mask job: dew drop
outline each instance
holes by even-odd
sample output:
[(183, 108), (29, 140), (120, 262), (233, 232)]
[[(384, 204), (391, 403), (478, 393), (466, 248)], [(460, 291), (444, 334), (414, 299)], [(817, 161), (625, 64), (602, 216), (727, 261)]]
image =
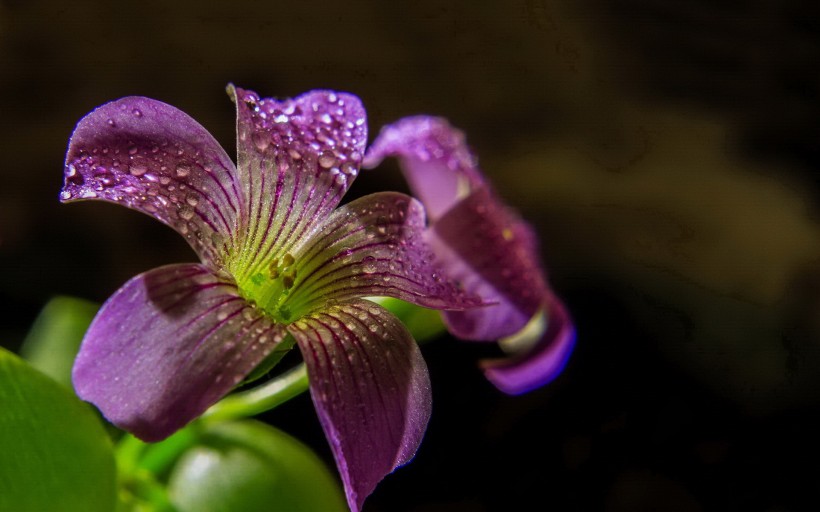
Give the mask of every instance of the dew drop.
[(129, 166), (129, 171), (132, 175), (137, 177), (141, 176), (145, 174), (147, 170), (147, 166), (140, 164), (136, 164)]
[(346, 249), (342, 251), (341, 250), (340, 254), (342, 261), (342, 263), (346, 263), (350, 262), (351, 258), (352, 258), (353, 252), (351, 249)]
[(107, 118), (107, 124), (112, 127), (116, 127), (116, 123), (113, 119), (109, 118), (108, 120)]
[(367, 274), (371, 274), (377, 271), (377, 267), (376, 260), (373, 256), (366, 256), (362, 261), (362, 268), (363, 272)]
[(257, 131), (252, 134), (252, 140), (254, 144), (258, 150), (264, 152), (270, 145), (271, 141), (270, 137), (268, 133), (263, 131)]
[(288, 152), (292, 159), (297, 160), (301, 159), (301, 154), (297, 151), (294, 149), (289, 149)]
[(182, 219), (189, 220), (193, 218), (194, 214), (194, 210), (188, 206), (184, 206), (179, 209), (179, 214)]
[(341, 165), (341, 171), (346, 175), (354, 177), (358, 174), (358, 170), (356, 165), (349, 161), (345, 162)]
[(335, 155), (329, 151), (324, 151), (319, 157), (318, 162), (320, 166), (327, 169), (332, 168), (336, 161)]
[(134, 155), (138, 152), (138, 148), (135, 146), (130, 146), (128, 149), (128, 154), (130, 155)]
[(184, 165), (180, 165), (176, 167), (176, 175), (181, 178), (187, 177), (190, 173), (191, 171), (190, 167)]
[(218, 312), (216, 317), (219, 322), (222, 322), (227, 319), (228, 313), (223, 309)]
[(167, 185), (171, 182), (171, 178), (167, 176), (163, 175), (159, 177), (159, 181), (161, 185)]
[(70, 178), (74, 177), (77, 173), (75, 166), (73, 164), (69, 164), (66, 174), (67, 177)]
[(60, 194), (61, 201), (62, 200), (66, 200), (71, 199), (72, 195), (72, 193), (66, 190), (63, 190)]
[(186, 197), (186, 201), (190, 206), (194, 207), (198, 205), (199, 199), (196, 195), (190, 194)]
[(274, 118), (274, 122), (279, 124), (286, 123), (290, 120), (288, 116), (284, 114), (280, 114)]
[(142, 117), (142, 115), (143, 115), (141, 110), (137, 108), (135, 108), (132, 110), (132, 114), (137, 117)]

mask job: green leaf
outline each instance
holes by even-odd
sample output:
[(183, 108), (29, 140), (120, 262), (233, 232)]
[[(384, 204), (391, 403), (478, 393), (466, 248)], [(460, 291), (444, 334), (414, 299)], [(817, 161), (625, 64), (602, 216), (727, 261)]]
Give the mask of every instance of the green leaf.
[(170, 499), (180, 512), (224, 512), (255, 510), (298, 512), (348, 512), (346, 504), (337, 482), (322, 462), (309, 448), (290, 436), (268, 425), (255, 421), (246, 420), (241, 422), (223, 423), (208, 426), (201, 434), (200, 444), (184, 454), (172, 472), (168, 486)]
[(0, 452), (0, 510), (22, 512), (60, 511), (65, 512), (111, 512), (115, 506), (115, 464), (110, 441), (96, 415), (67, 389), (33, 368), (27, 363), (8, 351), (0, 349)]
[(421, 307), (398, 299), (387, 297), (369, 298), (378, 303), (390, 311), (405, 324), (415, 340), (419, 343), (425, 343), (445, 333), (446, 328), (441, 318), (440, 312), (436, 310)]
[(21, 356), (33, 366), (58, 382), (71, 387), (71, 368), (84, 335), (99, 308), (97, 304), (77, 298), (59, 296), (50, 300), (39, 314), (27, 336), (20, 351)]

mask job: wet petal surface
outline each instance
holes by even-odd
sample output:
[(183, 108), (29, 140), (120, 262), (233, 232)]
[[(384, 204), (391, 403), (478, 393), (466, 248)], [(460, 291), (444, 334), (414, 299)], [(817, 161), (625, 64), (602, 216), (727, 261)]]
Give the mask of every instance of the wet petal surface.
[(547, 384), (560, 374), (564, 368), (575, 344), (575, 330), (566, 308), (556, 296), (550, 294), (545, 306), (548, 312), (547, 326), (534, 345), (527, 350), (513, 355), (507, 359), (484, 361), (482, 365), (486, 377), (501, 390), (509, 394), (522, 394)]
[(200, 264), (179, 264), (151, 270), (130, 280), (105, 303), (86, 334), (73, 369), (73, 384), (80, 398), (95, 404), (112, 423), (147, 441), (163, 439), (199, 415), (233, 388), (271, 351), (284, 335), (284, 328), (271, 322), (236, 294), (236, 287), (218, 277)]
[(416, 116), (402, 119), (395, 123), (384, 127), (368, 151), (364, 166), (373, 167), (386, 157), (393, 156), (399, 159), (401, 168), (413, 194), (424, 204), (430, 218), (434, 222), (458, 201), (485, 184), (483, 178), (477, 170), (476, 160), (467, 147), (463, 133), (449, 125), (445, 119), (425, 116)]
[(430, 416), (431, 400), (428, 371), (418, 347), (402, 323), (384, 308), (365, 300), (354, 300), (349, 302), (328, 307), (289, 326), (289, 330), (297, 340), (308, 368), (311, 396), (340, 471), (351, 509), (357, 511), (379, 481), (394, 469), (412, 459), (424, 434)]
[(239, 203), (238, 191), (234, 185), (235, 167), (223, 149), (202, 126), (180, 110), (158, 101), (141, 97), (128, 97), (101, 106), (83, 118), (78, 124), (71, 138), (66, 160), (61, 200), (65, 202), (86, 199), (100, 199), (120, 204), (155, 217), (182, 234), (204, 262), (215, 269), (221, 264), (233, 240)]
[(318, 223), (325, 219), (337, 205), (357, 175), (367, 139), (366, 113), (358, 98), (350, 94), (327, 91), (313, 91), (291, 100), (262, 99), (251, 91), (236, 88), (234, 94), (237, 107), (238, 159), (239, 179), (242, 187), (243, 239), (238, 257), (232, 268), (240, 284), (267, 265), (271, 259), (287, 252), (293, 244), (309, 235)]
[(300, 274), (291, 293), (292, 309), (310, 311), (330, 298), (339, 300), (354, 297), (389, 296), (427, 307), (442, 309), (462, 309), (479, 305), (479, 298), (468, 295), (451, 280), (447, 279), (441, 268), (435, 264), (432, 249), (424, 239), (425, 223), (424, 209), (418, 201), (400, 193), (384, 192), (365, 196), (339, 208), (319, 228), (317, 234), (299, 248), (295, 255), (300, 267)]

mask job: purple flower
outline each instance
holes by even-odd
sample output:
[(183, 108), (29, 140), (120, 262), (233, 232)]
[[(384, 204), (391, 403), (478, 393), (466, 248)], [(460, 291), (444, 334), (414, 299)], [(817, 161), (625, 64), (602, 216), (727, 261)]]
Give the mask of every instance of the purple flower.
[(143, 97), (128, 97), (103, 105), (82, 119), (73, 133), (67, 154), (62, 201), (97, 199), (117, 203), (152, 216), (175, 229), (190, 243), (202, 262), (163, 266), (133, 278), (107, 300), (86, 334), (72, 373), (78, 396), (95, 404), (110, 421), (149, 442), (163, 439), (199, 415), (237, 385), (290, 334), (296, 341), (307, 364), (311, 395), (340, 471), (351, 509), (357, 510), (385, 474), (414, 457), (430, 416), (429, 375), (418, 349), (405, 327), (390, 313), (363, 296), (391, 296), (430, 308), (463, 309), (481, 304), (448, 280), (434, 263), (431, 249), (424, 240), (425, 214), (420, 202), (399, 193), (375, 193), (336, 208), (358, 172), (367, 139), (365, 111), (355, 95), (315, 90), (290, 101), (261, 100), (255, 93), (228, 86), (237, 108), (238, 160), (236, 167), (207, 130), (175, 107)]
[(443, 119), (420, 116), (403, 119), (384, 128), (368, 151), (364, 166), (373, 167), (386, 157), (396, 155), (412, 192), (425, 206), (431, 223), (427, 237), (437, 257), (449, 275), (459, 281), (465, 290), (478, 295), (493, 306), (443, 313), (450, 333), (467, 340), (484, 341), (502, 339), (501, 345), (512, 353), (511, 358), (483, 362), (484, 374), (501, 390), (511, 394), (524, 393), (549, 382), (561, 372), (574, 346), (575, 330), (566, 308), (549, 287), (539, 260), (537, 238), (528, 224), (502, 202), (482, 176), (461, 132), (453, 128)]

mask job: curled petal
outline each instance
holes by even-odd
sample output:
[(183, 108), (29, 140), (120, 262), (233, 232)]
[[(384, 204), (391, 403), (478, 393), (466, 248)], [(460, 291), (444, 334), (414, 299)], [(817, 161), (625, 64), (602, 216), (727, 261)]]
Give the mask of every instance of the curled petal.
[(547, 288), (539, 263), (533, 236), (529, 227), (513, 212), (505, 206), (485, 187), (481, 187), (448, 211), (432, 226), (430, 240), (436, 254), (447, 274), (462, 283), (464, 289), (495, 305), (464, 311), (447, 311), (444, 315), (451, 332), (457, 336), (472, 340), (493, 340), (514, 334), (522, 329), (543, 304)]
[(135, 277), (118, 290), (103, 306), (85, 336), (73, 369), (73, 384), (80, 398), (95, 404), (112, 423), (147, 441), (163, 439), (199, 415), (233, 388), (271, 351), (284, 335), (284, 327), (272, 323), (237, 295), (236, 286), (220, 278), (201, 264), (181, 264), (158, 268)]
[(117, 203), (153, 216), (181, 233), (204, 262), (215, 269), (224, 258), (226, 247), (233, 239), (239, 201), (234, 182), (235, 167), (223, 149), (203, 127), (180, 110), (158, 101), (141, 97), (128, 97), (100, 106), (79, 122), (71, 138), (66, 159), (61, 200), (99, 199)]
[(431, 409), (430, 385), (426, 366), (417, 346), (407, 330), (392, 314), (374, 303), (358, 299), (316, 312), (289, 326), (289, 330), (297, 340), (307, 365), (312, 399), (341, 474), (350, 508), (358, 512), (364, 500), (384, 476), (413, 457), (426, 429)]
[(350, 94), (327, 91), (313, 91), (291, 100), (261, 99), (253, 92), (237, 88), (229, 89), (237, 105), (238, 165), (243, 196), (243, 218), (244, 240), (234, 270), (240, 282), (266, 264), (273, 257), (288, 251), (291, 246), (307, 234), (335, 208), (357, 175), (364, 151), (367, 136), (366, 115), (360, 99)]
[(508, 359), (483, 361), (482, 365), (486, 377), (497, 387), (506, 393), (515, 395), (527, 392), (547, 384), (560, 374), (567, 362), (575, 343), (575, 330), (565, 307), (558, 298), (550, 294), (545, 305), (548, 315), (546, 329), (536, 332), (537, 340), (533, 346), (513, 355)]
[(445, 119), (425, 116), (417, 116), (403, 119), (391, 125), (385, 126), (369, 149), (364, 163), (365, 167), (375, 167), (384, 157), (393, 156), (398, 158), (413, 195), (422, 201), (432, 221), (435, 221), (461, 199), (476, 189), (485, 185), (484, 180), (477, 169), (476, 160), (466, 145), (463, 133), (449, 125)]
[(317, 234), (295, 253), (301, 269), (289, 301), (293, 310), (310, 310), (330, 299), (342, 300), (353, 297), (390, 296), (423, 306), (440, 309), (463, 309), (483, 304), (477, 297), (468, 295), (451, 280), (447, 279), (443, 271), (434, 262), (434, 254), (424, 238), (425, 224), (424, 209), (418, 201), (401, 193), (383, 192), (363, 197), (339, 208), (318, 229)]

